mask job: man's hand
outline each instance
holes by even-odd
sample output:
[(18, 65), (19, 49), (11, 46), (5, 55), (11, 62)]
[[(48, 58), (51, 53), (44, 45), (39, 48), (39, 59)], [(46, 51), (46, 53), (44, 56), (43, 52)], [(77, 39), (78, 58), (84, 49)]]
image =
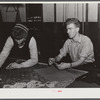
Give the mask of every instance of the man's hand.
[(17, 63), (11, 63), (5, 68), (8, 69), (15, 69), (18, 68), (16, 69), (21, 68), (22, 65)]
[(51, 64), (55, 63), (55, 58), (49, 58), (49, 62), (48, 60), (49, 65), (53, 65)]
[(59, 63), (61, 64), (56, 64), (56, 67), (61, 70), (68, 68), (70, 68), (70, 63)]
[(54, 57), (56, 58), (49, 58), (49, 62), (48, 60), (49, 65), (51, 65), (55, 63), (60, 61), (62, 59), (58, 56)]
[(55, 57), (55, 62), (58, 62), (62, 59), (58, 56)]

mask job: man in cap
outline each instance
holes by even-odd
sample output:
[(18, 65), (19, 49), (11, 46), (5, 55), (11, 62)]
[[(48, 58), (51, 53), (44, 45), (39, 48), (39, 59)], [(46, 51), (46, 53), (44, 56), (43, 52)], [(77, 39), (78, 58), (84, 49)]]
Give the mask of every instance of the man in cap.
[(9, 58), (24, 59), (23, 61), (18, 61), (18, 60), (15, 62), (9, 64), (6, 68), (7, 69), (22, 68), (30, 67), (36, 64), (37, 64), (38, 60), (37, 46), (35, 38), (30, 34), (29, 34), (28, 30), (29, 31), (27, 27), (21, 24), (16, 24), (14, 28), (13, 29), (11, 36), (8, 37), (3, 48), (3, 49), (0, 54), (0, 67), (2, 67), (2, 66), (8, 57)]

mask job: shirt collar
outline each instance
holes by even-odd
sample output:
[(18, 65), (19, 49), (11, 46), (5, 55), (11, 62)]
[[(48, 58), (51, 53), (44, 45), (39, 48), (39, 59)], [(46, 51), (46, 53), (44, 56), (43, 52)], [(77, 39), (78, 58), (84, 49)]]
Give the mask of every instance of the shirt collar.
[(76, 38), (78, 39), (74, 41), (72, 40), (70, 41), (77, 43), (81, 43), (81, 33), (78, 38)]

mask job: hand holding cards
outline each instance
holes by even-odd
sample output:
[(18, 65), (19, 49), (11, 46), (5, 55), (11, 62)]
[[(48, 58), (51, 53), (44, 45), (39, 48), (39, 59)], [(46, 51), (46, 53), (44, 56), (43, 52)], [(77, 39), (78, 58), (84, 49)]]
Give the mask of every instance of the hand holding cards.
[(59, 63), (53, 62), (52, 66), (53, 64), (57, 69), (62, 70), (67, 68), (68, 69), (69, 69), (71, 65), (69, 64), (71, 63), (63, 63), (65, 62)]
[(58, 65), (58, 63), (56, 63), (55, 58), (49, 58), (49, 63), (48, 61), (49, 65), (54, 65), (56, 68)]
[(55, 64), (58, 69), (62, 70), (67, 68), (67, 69), (71, 68), (71, 64), (69, 63), (62, 62), (59, 64), (55, 63), (57, 64)]
[(55, 63), (55, 58), (49, 58), (48, 64), (51, 65), (54, 63)]
[[(54, 62), (55, 64), (59, 63), (61, 59), (59, 56), (54, 57), (56, 58), (49, 58), (49, 62), (48, 60), (49, 65), (52, 65)], [(56, 63), (56, 62), (57, 62), (58, 63)]]

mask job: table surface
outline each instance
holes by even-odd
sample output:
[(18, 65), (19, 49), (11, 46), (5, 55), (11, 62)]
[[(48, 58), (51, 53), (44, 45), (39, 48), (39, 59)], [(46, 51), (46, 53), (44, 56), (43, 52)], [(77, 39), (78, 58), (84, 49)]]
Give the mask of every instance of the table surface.
[(12, 85), (16, 83), (17, 82), (28, 82), (33, 79), (36, 80), (40, 80), (38, 81), (45, 82), (46, 81), (43, 77), (39, 76), (34, 70), (35, 69), (45, 68), (47, 66), (42, 65), (38, 65), (40, 64), (36, 65), (32, 67), (27, 68), (15, 69), (8, 69), (10, 70), (2, 69), (0, 71), (0, 78), (3, 80), (0, 80), (0, 87), (2, 88), (4, 84), (8, 84)]
[[(48, 80), (46, 79), (40, 75), (35, 72), (34, 70), (38, 69), (47, 68), (47, 65), (38, 64), (32, 67), (27, 68), (15, 69), (11, 70), (11, 69), (8, 70), (4, 69), (0, 69), (0, 79), (1, 77), (0, 84), (0, 88), (2, 88), (5, 84), (9, 84), (12, 85), (16, 83), (17, 82), (28, 82), (34, 79), (35, 80), (42, 81), (40, 82), (44, 83)], [(88, 83), (80, 81), (77, 81), (76, 79), (76, 81), (72, 83), (72, 84), (68, 86), (68, 88), (73, 87), (71, 88), (76, 87), (99, 87), (99, 85), (95, 84)]]

